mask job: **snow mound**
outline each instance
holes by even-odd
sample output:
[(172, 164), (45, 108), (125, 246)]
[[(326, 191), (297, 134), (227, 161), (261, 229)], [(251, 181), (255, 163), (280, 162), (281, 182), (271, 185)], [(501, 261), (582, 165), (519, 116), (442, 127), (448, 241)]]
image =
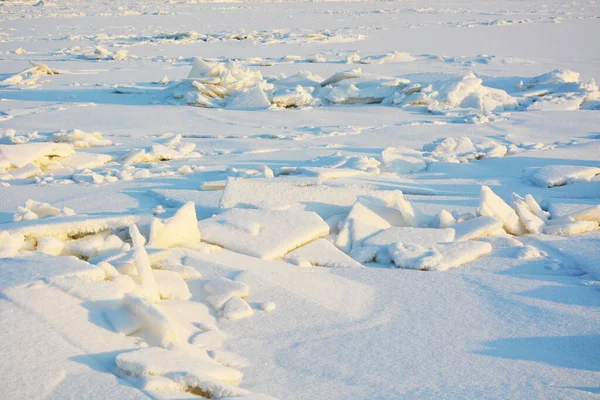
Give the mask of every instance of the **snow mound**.
[(310, 241), (329, 233), (329, 226), (316, 213), (300, 211), (291, 211), (240, 209), (231, 209), (221, 214), (199, 222), (198, 225), (204, 241), (222, 246), (228, 249), (263, 259), (274, 259), (283, 257), (286, 253)]

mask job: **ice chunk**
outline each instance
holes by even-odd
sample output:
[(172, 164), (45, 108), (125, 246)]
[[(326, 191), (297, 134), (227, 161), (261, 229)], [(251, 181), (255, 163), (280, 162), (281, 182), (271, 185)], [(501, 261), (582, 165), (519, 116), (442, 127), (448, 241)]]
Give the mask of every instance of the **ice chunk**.
[(225, 294), (229, 296), (246, 297), (249, 293), (249, 286), (243, 283), (232, 280), (226, 278), (220, 277), (221, 278), (216, 278), (209, 281), (204, 285), (204, 290), (210, 294)]
[(272, 97), (272, 103), (277, 105), (281, 107), (287, 108), (294, 107), (302, 107), (309, 106), (313, 101), (313, 97), (311, 93), (301, 86), (297, 86), (293, 89), (287, 88), (278, 88), (273, 92)]
[(94, 168), (100, 167), (112, 161), (112, 156), (103, 154), (95, 154), (89, 153), (77, 152), (76, 154), (67, 158), (61, 160), (60, 164), (64, 167), (69, 168), (73, 170), (78, 170)]
[(565, 221), (567, 222), (547, 225), (543, 228), (543, 234), (554, 235), (572, 235), (579, 234), (599, 229), (599, 223), (596, 221)]
[(569, 165), (548, 165), (535, 170), (525, 171), (524, 177), (535, 185), (542, 187), (549, 187), (561, 186), (580, 181), (589, 181), (597, 175), (600, 175), (600, 168), (594, 167), (577, 166)]
[(427, 168), (427, 164), (423, 157), (422, 153), (418, 151), (402, 147), (388, 147), (382, 152), (381, 157), (386, 171), (390, 171), (399, 174), (408, 174), (424, 170)]
[(478, 213), (482, 216), (488, 216), (495, 217), (501, 220), (506, 231), (514, 235), (520, 235), (524, 233), (518, 216), (514, 209), (507, 204), (488, 187), (486, 186), (482, 186), (479, 201)]
[(544, 220), (540, 219), (537, 215), (533, 213), (525, 199), (513, 193), (514, 199), (512, 205), (516, 211), (518, 215), (523, 226), (528, 233), (536, 234), (540, 232), (545, 223)]
[(266, 312), (271, 312), (275, 310), (276, 306), (276, 304), (272, 302), (269, 301), (265, 302), (260, 303), (260, 309)]
[(336, 187), (323, 184), (311, 185), (304, 185), (300, 182), (296, 183), (270, 179), (229, 179), (220, 200), (220, 208), (232, 208), (237, 206), (278, 209), (291, 205), (290, 210), (300, 210), (313, 211), (325, 218), (338, 214), (349, 211), (359, 196), (384, 197), (392, 192), (352, 186), (348, 187)]
[(232, 97), (228, 105), (228, 108), (237, 109), (265, 109), (270, 107), (271, 103), (263, 90), (260, 86), (256, 86), (251, 88)]
[(52, 136), (52, 140), (57, 143), (71, 143), (76, 148), (82, 148), (102, 146), (109, 146), (113, 143), (108, 139), (104, 139), (102, 135), (98, 132), (87, 133), (78, 129), (73, 129), (75, 130), (57, 132)]
[(185, 280), (196, 279), (201, 277), (201, 275), (194, 267), (178, 264), (169, 264), (161, 266), (162, 270), (172, 271), (177, 273)]
[(285, 259), (295, 264), (303, 266), (307, 264), (310, 265), (334, 268), (360, 268), (362, 265), (341, 251), (334, 245), (326, 239), (318, 239), (292, 251), (285, 256)]
[(75, 152), (70, 144), (59, 143), (38, 142), (12, 145), (0, 145), (0, 161), (5, 160), (9, 162), (14, 168), (19, 168), (31, 163), (41, 166), (47, 165), (51, 159), (55, 160), (58, 158), (68, 157), (74, 154)]
[(115, 360), (118, 367), (125, 372), (136, 377), (149, 376), (166, 376), (170, 378), (179, 374), (190, 387), (196, 387), (217, 397), (239, 394), (242, 390), (235, 388), (232, 393), (222, 392), (225, 387), (219, 383), (239, 384), (243, 374), (233, 369), (221, 365), (207, 356), (206, 358), (199, 358), (175, 351), (166, 350), (156, 347), (145, 348), (119, 354)]
[(539, 218), (543, 221), (545, 222), (548, 220), (548, 216), (546, 214), (541, 208), (538, 203), (533, 197), (531, 194), (527, 194), (525, 198), (525, 200), (530, 210)]
[(461, 108), (468, 108), (490, 112), (499, 112), (516, 108), (518, 104), (517, 100), (509, 95), (503, 90), (487, 87), (482, 85), (483, 81), (471, 72), (464, 76), (444, 81), (435, 82), (428, 91), (422, 91), (409, 96), (404, 100), (405, 104), (427, 104), (429, 109), (438, 110)]
[(568, 214), (565, 218), (566, 218), (578, 221), (595, 221), (600, 223), (600, 205), (596, 205), (591, 207), (578, 211)]
[(43, 219), (2, 224), (0, 227), (0, 232), (6, 232), (10, 234), (17, 233), (21, 234), (25, 236), (35, 238), (43, 236), (51, 236), (64, 239), (76, 236), (81, 236), (98, 232), (110, 229), (115, 230), (127, 228), (133, 224), (139, 224), (144, 225), (149, 223), (151, 215), (137, 214), (125, 214), (112, 216), (96, 215), (87, 215), (81, 214), (81, 215), (47, 218)]
[(37, 239), (36, 250), (46, 254), (53, 255), (60, 255), (63, 251), (65, 244), (64, 242), (56, 238), (52, 237), (41, 237)]
[(492, 251), (492, 247), (489, 243), (473, 241), (462, 241), (464, 242), (442, 243), (429, 246), (422, 246), (413, 244), (399, 243), (394, 243), (389, 246), (388, 250), (393, 261), (396, 266), (402, 268), (425, 270), (444, 270), (461, 265), (474, 260)]
[(216, 311), (221, 311), (227, 302), (233, 297), (237, 297), (244, 298), (248, 296), (249, 292), (249, 287), (245, 284), (227, 279), (228, 278), (216, 278), (206, 283), (204, 287), (205, 291), (210, 294), (207, 298), (207, 300)]
[(329, 233), (329, 225), (315, 213), (300, 211), (291, 211), (240, 209), (232, 209), (221, 214), (205, 220), (200, 221), (198, 225), (204, 241), (222, 246), (234, 251), (265, 259), (274, 259), (282, 257), (288, 252), (310, 241)]
[(246, 318), (251, 316), (255, 313), (245, 300), (234, 296), (229, 299), (225, 304), (222, 311), (223, 317), (230, 320), (234, 320)]
[(2, 249), (4, 242), (0, 233), (0, 291), (12, 286), (17, 286), (39, 280), (44, 280), (54, 278), (77, 276), (88, 280), (99, 281), (104, 280), (106, 275), (102, 269), (73, 257), (56, 257), (47, 255), (40, 252), (31, 253), (27, 253), (17, 258), (3, 258)]
[(112, 327), (115, 332), (126, 335), (130, 335), (144, 328), (143, 322), (138, 319), (132, 312), (125, 308), (115, 310), (109, 310), (104, 312), (104, 317), (109, 323)]
[(35, 164), (30, 162), (21, 167), (15, 168), (9, 171), (10, 175), (15, 179), (25, 179), (32, 178), (38, 176), (42, 174), (42, 170)]
[(456, 233), (455, 240), (458, 241), (462, 241), (471, 240), (491, 235), (500, 230), (502, 230), (504, 223), (500, 219), (490, 216), (481, 216), (473, 218), (458, 223), (453, 226)]
[(161, 221), (155, 219), (152, 221), (149, 240), (149, 246), (159, 248), (182, 247), (189, 243), (195, 243), (200, 242), (201, 237), (198, 226), (194, 202), (187, 202), (176, 212), (174, 216), (167, 220)]
[(335, 241), (335, 245), (347, 253), (348, 253), (354, 248), (361, 245), (364, 240), (382, 230), (395, 226), (408, 225), (401, 211), (387, 206), (386, 202), (364, 199), (360, 199), (354, 205), (351, 211), (341, 227), (340, 232)]
[(446, 242), (453, 241), (455, 234), (454, 230), (450, 228), (444, 229), (416, 228), (403, 227), (394, 227), (383, 231), (364, 241), (364, 246), (368, 248), (377, 248), (376, 259), (379, 262), (389, 262), (388, 247), (391, 243), (397, 242), (410, 243), (422, 245), (431, 245), (435, 243)]
[(136, 225), (132, 225), (129, 229), (129, 233), (133, 243), (135, 265), (136, 265), (141, 287), (144, 293), (150, 300), (155, 301), (160, 300), (159, 289), (154, 277), (150, 260), (144, 246), (145, 244), (145, 239), (140, 233)]
[(375, 247), (379, 249), (379, 252), (383, 252), (382, 259), (388, 259), (385, 255), (390, 244), (398, 242), (416, 244), (422, 246), (430, 246), (437, 243), (450, 242), (454, 240), (455, 236), (455, 230), (451, 228), (440, 229), (426, 228), (400, 227), (391, 227), (365, 240), (364, 247)]
[(178, 337), (175, 329), (168, 317), (154, 304), (149, 300), (134, 293), (126, 293), (123, 300), (128, 310), (136, 316), (141, 321), (143, 325), (155, 338), (158, 343), (164, 347), (178, 343)]
[(395, 51), (375, 56), (371, 56), (360, 59), (360, 63), (365, 64), (379, 64), (401, 62), (408, 62), (415, 61), (414, 57), (408, 53), (404, 52)]
[(152, 270), (158, 288), (159, 294), (161, 299), (180, 300), (186, 300), (191, 299), (192, 295), (185, 281), (179, 273), (162, 269), (160, 270)]

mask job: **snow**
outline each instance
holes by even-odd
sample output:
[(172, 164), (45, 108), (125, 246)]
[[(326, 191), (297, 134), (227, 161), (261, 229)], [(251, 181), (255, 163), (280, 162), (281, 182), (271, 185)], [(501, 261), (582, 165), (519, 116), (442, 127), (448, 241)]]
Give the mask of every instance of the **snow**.
[(600, 209), (599, 65), (593, 38), (599, 35), (598, 2), (430, 1), (389, 3), (381, 0), (265, 2), (144, 1), (94, 2), (0, 1), (0, 321), (0, 378), (5, 398), (191, 399), (196, 398), (281, 399), (594, 398), (597, 394), (599, 349)]

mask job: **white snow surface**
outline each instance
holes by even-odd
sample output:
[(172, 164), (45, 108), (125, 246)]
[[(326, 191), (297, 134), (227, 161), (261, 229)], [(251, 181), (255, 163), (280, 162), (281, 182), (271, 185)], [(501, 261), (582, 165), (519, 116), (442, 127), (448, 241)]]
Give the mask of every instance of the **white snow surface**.
[(597, 399), (599, 393), (600, 257), (600, 66), (595, 38), (600, 36), (600, 2), (431, 0), (417, 2), (304, 0), (215, 2), (206, 0), (82, 1), (0, 1), (0, 322), (0, 380), (3, 398), (12, 399), (260, 399)]

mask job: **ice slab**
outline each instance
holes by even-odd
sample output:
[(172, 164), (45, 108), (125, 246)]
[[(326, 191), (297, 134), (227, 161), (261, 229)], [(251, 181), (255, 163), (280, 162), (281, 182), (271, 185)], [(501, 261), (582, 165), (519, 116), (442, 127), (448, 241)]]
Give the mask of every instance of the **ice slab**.
[(319, 266), (333, 268), (361, 268), (361, 264), (340, 250), (333, 244), (329, 241), (325, 239), (318, 239), (292, 251), (285, 256), (285, 259), (295, 264), (302, 266)]
[(264, 259), (274, 259), (283, 257), (286, 253), (304, 244), (329, 233), (329, 227), (326, 222), (315, 213), (302, 211), (292, 211), (241, 209), (231, 209), (219, 215), (200, 221), (198, 225), (204, 241), (221, 246), (234, 251)]
[(359, 196), (369, 196), (380, 197), (394, 191), (377, 190), (353, 186), (344, 188), (318, 184), (304, 185), (300, 182), (294, 183), (282, 180), (264, 179), (229, 179), (220, 200), (221, 208), (246, 207), (280, 209), (287, 207), (291, 210), (299, 210), (314, 211), (322, 217), (327, 218), (340, 213), (348, 212)]
[(454, 225), (453, 227), (456, 232), (455, 240), (460, 241), (471, 240), (490, 235), (503, 228), (503, 223), (500, 219), (490, 216), (481, 216), (463, 221)]
[(580, 181), (589, 181), (596, 176), (600, 174), (600, 168), (594, 167), (577, 166), (569, 165), (548, 165), (538, 169), (528, 170), (524, 171), (524, 178), (528, 180), (537, 186), (550, 188), (557, 186), (561, 186)]
[(463, 242), (443, 243), (428, 246), (400, 243), (394, 243), (390, 245), (388, 250), (393, 261), (396, 266), (402, 268), (424, 270), (444, 270), (461, 265), (474, 260), (492, 251), (492, 245), (486, 242), (468, 241)]

